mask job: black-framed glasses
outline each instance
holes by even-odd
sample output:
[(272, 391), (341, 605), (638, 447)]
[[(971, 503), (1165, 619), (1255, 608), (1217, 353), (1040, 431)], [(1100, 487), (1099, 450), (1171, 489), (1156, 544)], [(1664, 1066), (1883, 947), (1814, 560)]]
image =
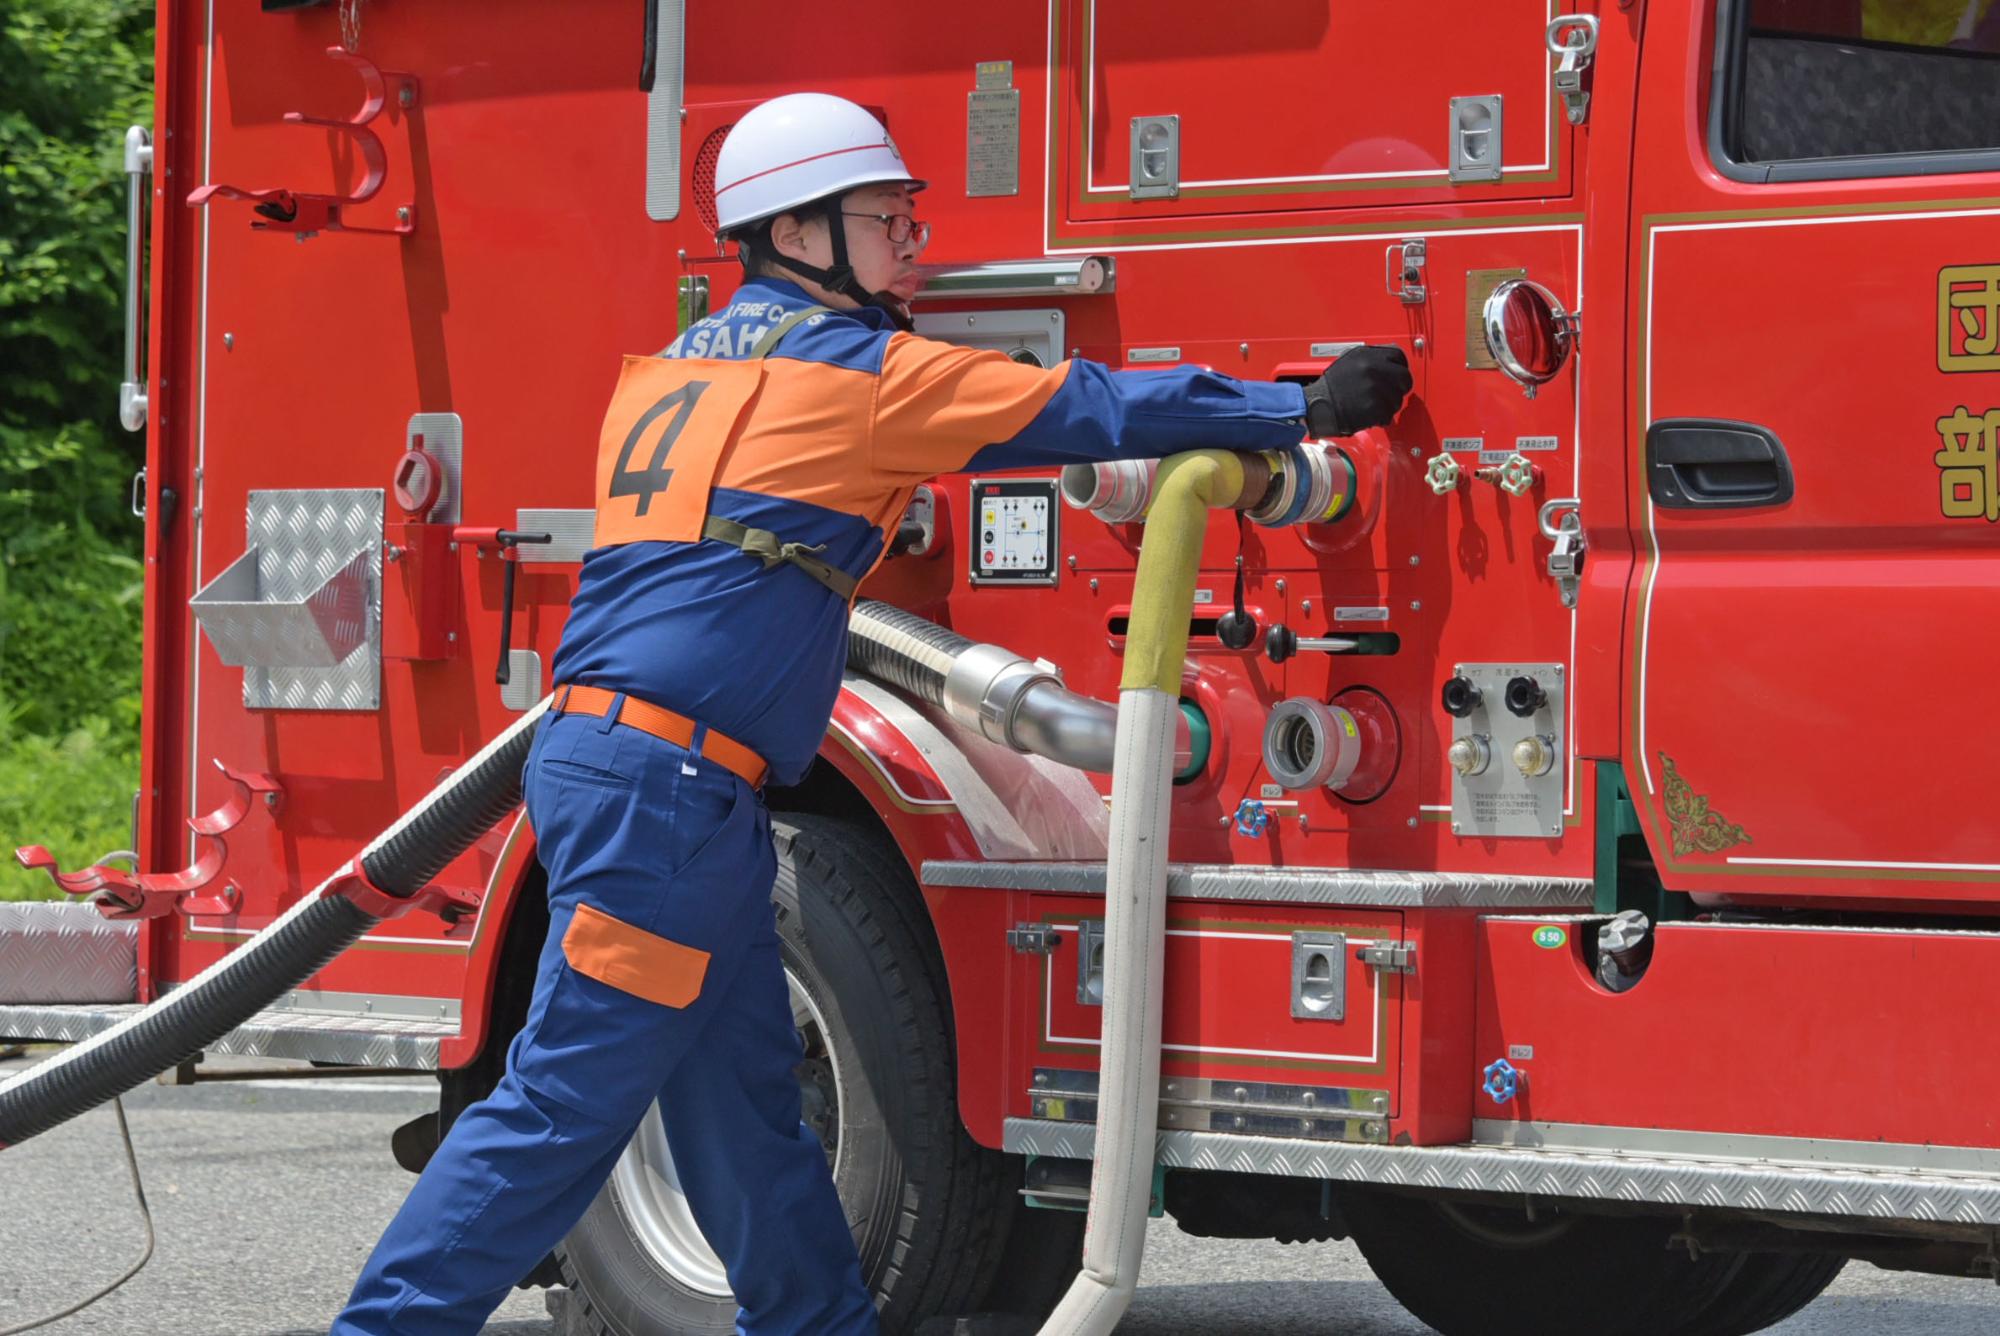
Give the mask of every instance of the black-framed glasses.
[(880, 214), (842, 210), (843, 216), (874, 219), (884, 225), (890, 242), (895, 245), (903, 245), (914, 241), (919, 250), (926, 248), (933, 232), (930, 222), (920, 222), (908, 214)]

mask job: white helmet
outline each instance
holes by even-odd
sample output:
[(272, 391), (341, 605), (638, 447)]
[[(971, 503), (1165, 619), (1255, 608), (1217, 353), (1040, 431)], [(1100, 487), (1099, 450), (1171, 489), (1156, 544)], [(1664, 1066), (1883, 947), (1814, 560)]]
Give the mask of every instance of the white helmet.
[(742, 227), (819, 200), (872, 184), (894, 183), (919, 191), (927, 184), (911, 176), (887, 130), (867, 110), (841, 97), (818, 93), (800, 93), (778, 97), (753, 108), (729, 132), (721, 147), (715, 171), (715, 195), (719, 234), (728, 235)]

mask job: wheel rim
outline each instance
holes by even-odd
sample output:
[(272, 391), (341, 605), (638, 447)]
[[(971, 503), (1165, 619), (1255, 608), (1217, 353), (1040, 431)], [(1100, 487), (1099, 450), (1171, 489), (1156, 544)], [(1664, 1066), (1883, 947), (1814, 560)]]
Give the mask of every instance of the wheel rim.
[[(616, 1199), (635, 1236), (654, 1264), (687, 1288), (718, 1299), (726, 1299), (731, 1293), (723, 1262), (702, 1236), (674, 1166), (657, 1102), (647, 1112), (611, 1175)], [(795, 1071), (801, 1083), (802, 1111), (806, 1125), (818, 1135), (830, 1166), (836, 1165), (841, 1130), (839, 1065), (828, 1039), (827, 1025), (815, 1001), (790, 968), (785, 970), (794, 1024), (800, 1035), (806, 1055)]]

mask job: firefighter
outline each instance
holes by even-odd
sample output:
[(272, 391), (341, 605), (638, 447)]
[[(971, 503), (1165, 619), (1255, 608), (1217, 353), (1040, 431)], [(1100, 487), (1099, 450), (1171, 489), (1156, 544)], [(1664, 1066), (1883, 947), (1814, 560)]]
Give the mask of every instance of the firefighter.
[(524, 796), (548, 880), (550, 924), (530, 1011), (495, 1091), (458, 1117), (366, 1265), (334, 1333), (470, 1333), (585, 1212), (645, 1111), (657, 1100), (676, 1170), (704, 1235), (723, 1260), (749, 1336), (873, 1332), (877, 1319), (819, 1139), (801, 1124), (800, 1058), (770, 895), (777, 867), (762, 785), (797, 783), (813, 760), (838, 694), (854, 588), (880, 559), (915, 486), (939, 473), (1163, 454), (1205, 446), (1267, 451), (1388, 423), (1412, 384), (1399, 349), (1358, 348), (1309, 386), (1242, 382), (1195, 367), (1122, 374), (1076, 359), (1048, 370), (911, 335), (908, 308), (931, 227), (914, 215), (919, 181), (871, 113), (838, 97), (800, 93), (760, 104), (731, 129), (717, 162), (716, 197), (722, 233), (738, 245), (747, 275), (729, 307), (685, 330), (659, 357), (627, 358), (599, 441), (595, 535), (553, 666), (554, 700), (524, 770)]

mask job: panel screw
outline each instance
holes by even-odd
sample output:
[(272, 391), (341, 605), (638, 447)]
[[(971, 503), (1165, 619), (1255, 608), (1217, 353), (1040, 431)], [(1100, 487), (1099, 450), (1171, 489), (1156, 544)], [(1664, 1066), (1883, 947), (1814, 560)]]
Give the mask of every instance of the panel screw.
[(1312, 608), (1312, 599), (1306, 599), (1302, 601), (1301, 607), (1302, 615), (1310, 615)]
[(1099, 580), (1094, 577), (1089, 580), (1088, 589), (1094, 593), (1098, 591), (1099, 585)]
[(416, 91), (413, 85), (406, 82), (399, 87), (398, 96), (399, 105), (404, 108), (412, 107), (416, 99)]
[(1409, 565), (1415, 567), (1420, 565), (1420, 556), (1416, 555), (1412, 555), (1409, 559)]
[(1422, 451), (1420, 447), (1412, 447), (1410, 451), (1411, 456), (1415, 458), (1422, 458)]
[(225, 349), (233, 349), (233, 332), (224, 332), (222, 339)]
[(1276, 592), (1282, 595), (1287, 591), (1287, 581), (1283, 578), (1279, 578), (1275, 583)]
[(397, 208), (396, 215), (399, 223), (406, 224), (410, 223), (411, 211), (407, 206)]
[(455, 631), (447, 633), (447, 639), (448, 643), (455, 643), (456, 639), (457, 639)]
[(1250, 352), (1250, 346), (1248, 342), (1243, 342), (1239, 344), (1240, 355), (1247, 360)]
[(1072, 572), (1076, 570), (1078, 564), (1077, 557), (1073, 554), (1069, 554), (1066, 559), (1067, 566)]
[(1413, 612), (1421, 611), (1422, 605), (1420, 600), (1412, 600), (1410, 604), (1410, 610)]
[(1422, 336), (1418, 336), (1413, 339), (1413, 350), (1421, 355), (1425, 348), (1425, 340)]
[(1418, 819), (1413, 816), (1407, 819), (1406, 824), (1409, 827), (1415, 829), (1418, 825)]
[(1382, 1125), (1376, 1122), (1367, 1122), (1363, 1129), (1365, 1137), (1372, 1139), (1381, 1137), (1383, 1132)]

